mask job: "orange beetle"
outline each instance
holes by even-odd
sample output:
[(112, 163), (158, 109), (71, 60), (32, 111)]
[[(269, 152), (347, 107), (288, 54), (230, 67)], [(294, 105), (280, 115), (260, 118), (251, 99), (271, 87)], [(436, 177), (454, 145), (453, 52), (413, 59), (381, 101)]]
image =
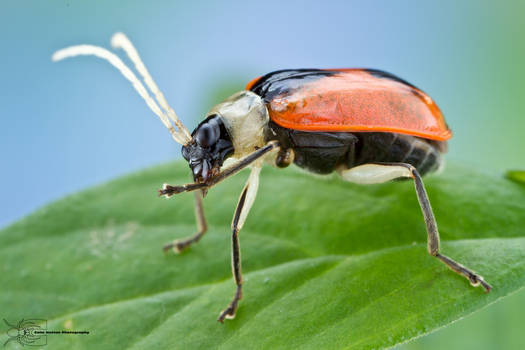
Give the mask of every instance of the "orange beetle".
[[(182, 145), (182, 155), (188, 161), (195, 182), (180, 186), (164, 185), (159, 193), (167, 198), (181, 192), (194, 190), (198, 233), (184, 240), (176, 240), (163, 248), (179, 252), (200, 240), (207, 228), (201, 199), (209, 188), (246, 167), (251, 167), (251, 173), (239, 199), (232, 223), (232, 265), (236, 291), (231, 302), (219, 315), (218, 321), (234, 317), (242, 294), (242, 277), (238, 234), (256, 197), (260, 170), (265, 160), (283, 168), (293, 163), (313, 173), (326, 174), (336, 172), (346, 181), (362, 184), (375, 184), (399, 178), (409, 178), (413, 180), (428, 234), (428, 252), (454, 271), (468, 279), (473, 286), (482, 286), (487, 293), (492, 287), (477, 273), (440, 253), (437, 224), (421, 176), (439, 169), (443, 164), (442, 155), (446, 150), (446, 142), (452, 135), (438, 107), (428, 95), (409, 83), (389, 73), (370, 69), (297, 69), (276, 71), (253, 80), (242, 90), (211, 109), (205, 118), (191, 134), (180, 122), (149, 74), (132, 44), (123, 34), (117, 33), (112, 40), (114, 46), (125, 50), (154, 96), (158, 104), (150, 96), (142, 84), (117, 56), (102, 48), (88, 45), (75, 46), (58, 51), (52, 58), (56, 60), (83, 54), (95, 55), (107, 60), (121, 71), (171, 132), (173, 138)], [(228, 158), (234, 159), (234, 163), (226, 168), (222, 163)]]

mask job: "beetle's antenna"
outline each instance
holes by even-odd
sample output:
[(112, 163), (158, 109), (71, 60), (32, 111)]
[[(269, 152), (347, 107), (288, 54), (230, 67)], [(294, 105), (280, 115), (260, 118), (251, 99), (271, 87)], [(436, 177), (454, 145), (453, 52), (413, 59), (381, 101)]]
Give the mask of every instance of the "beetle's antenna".
[(107, 50), (101, 47), (90, 45), (79, 45), (69, 47), (56, 51), (52, 56), (52, 60), (56, 62), (64, 59), (81, 55), (92, 55), (103, 59), (107, 61), (120, 71), (123, 76), (129, 81), (130, 81), (137, 92), (143, 98), (150, 109), (160, 118), (162, 122), (169, 130), (174, 140), (183, 145), (187, 143), (187, 139), (175, 130), (168, 117), (164, 114), (155, 101), (148, 93), (145, 87), (136, 76), (122, 61), (119, 57)]
[(178, 128), (182, 136), (188, 143), (191, 139), (191, 136), (189, 132), (179, 119), (174, 110), (170, 107), (165, 98), (142, 61), (138, 52), (134, 46), (125, 34), (120, 32), (116, 32), (111, 39), (111, 43), (114, 48), (120, 48), (124, 50), (129, 58), (134, 64), (136, 69), (142, 77), (147, 87), (151, 90), (160, 106), (164, 109), (169, 118), (173, 121)]

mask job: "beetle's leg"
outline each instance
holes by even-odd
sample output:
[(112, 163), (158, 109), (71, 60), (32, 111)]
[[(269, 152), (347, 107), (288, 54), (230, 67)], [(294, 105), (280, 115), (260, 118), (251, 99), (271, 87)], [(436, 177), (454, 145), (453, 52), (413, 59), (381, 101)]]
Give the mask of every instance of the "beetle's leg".
[(226, 319), (234, 319), (239, 300), (242, 298), (242, 279), (240, 253), (238, 234), (241, 229), (252, 206), (256, 196), (259, 182), (259, 174), (261, 167), (260, 163), (252, 168), (250, 175), (239, 199), (232, 222), (232, 268), (233, 276), (236, 286), (236, 291), (232, 300), (228, 306), (221, 312), (217, 320), (222, 323)]
[(217, 174), (216, 176), (212, 176), (208, 181), (200, 183), (192, 183), (180, 186), (173, 186), (168, 184), (164, 184), (162, 189), (159, 191), (159, 195), (162, 195), (168, 198), (175, 194), (191, 191), (199, 189), (209, 188), (228, 177), (236, 173), (265, 155), (272, 150), (279, 147), (279, 143), (276, 141), (271, 141), (231, 166)]
[(172, 248), (175, 253), (179, 253), (193, 244), (198, 242), (207, 231), (207, 225), (204, 212), (202, 201), (203, 196), (202, 191), (195, 191), (194, 193), (195, 215), (197, 224), (198, 232), (194, 235), (190, 237), (180, 240), (177, 239), (163, 247), (164, 252), (168, 252)]
[(436, 221), (421, 177), (417, 171), (412, 165), (405, 163), (377, 163), (375, 164), (367, 164), (340, 171), (340, 175), (347, 181), (363, 184), (371, 184), (384, 182), (398, 178), (412, 178), (415, 184), (415, 188), (426, 226), (428, 237), (428, 250), (429, 254), (437, 258), (445, 264), (452, 270), (468, 279), (471, 285), (475, 287), (481, 285), (488, 293), (492, 287), (488, 283), (484, 281), (483, 277), (473, 271), (450, 258), (440, 253), (440, 243), (439, 234)]

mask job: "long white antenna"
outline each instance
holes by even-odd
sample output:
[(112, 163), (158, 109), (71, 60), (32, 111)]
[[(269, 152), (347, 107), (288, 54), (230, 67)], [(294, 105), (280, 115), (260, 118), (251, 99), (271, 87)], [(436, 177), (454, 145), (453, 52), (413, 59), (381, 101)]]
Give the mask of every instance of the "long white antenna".
[(173, 109), (168, 104), (163, 94), (154, 81), (152, 77), (142, 61), (139, 54), (134, 46), (124, 33), (119, 32), (114, 34), (111, 40), (112, 46), (117, 49), (119, 48), (123, 49), (134, 64), (136, 69), (143, 78), (145, 83), (154, 95), (159, 104), (166, 112), (168, 116), (175, 124), (183, 135), (183, 137), (187, 139), (187, 141), (191, 140), (191, 135), (181, 122)]
[(169, 119), (159, 107), (155, 101), (148, 93), (145, 87), (136, 76), (122, 61), (119, 57), (107, 50), (101, 47), (90, 45), (78, 45), (65, 48), (57, 51), (53, 54), (52, 59), (54, 61), (59, 61), (63, 59), (80, 55), (93, 55), (107, 61), (120, 71), (123, 76), (130, 81), (135, 89), (144, 100), (150, 109), (160, 118), (162, 122), (169, 130), (174, 140), (183, 145), (187, 144), (191, 139), (187, 130), (177, 118), (178, 123), (175, 123), (180, 130), (175, 130)]

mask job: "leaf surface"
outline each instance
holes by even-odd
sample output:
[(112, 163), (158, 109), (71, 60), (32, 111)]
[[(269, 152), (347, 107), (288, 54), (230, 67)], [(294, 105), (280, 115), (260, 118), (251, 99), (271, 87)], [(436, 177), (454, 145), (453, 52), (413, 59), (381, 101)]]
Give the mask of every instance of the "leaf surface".
[[(161, 254), (162, 244), (195, 233), (192, 194), (181, 194), (167, 201), (155, 196), (162, 183), (182, 184), (189, 181), (187, 165), (177, 162), (149, 169), (67, 197), (43, 208), (0, 232), (1, 251), (0, 302), (2, 317), (14, 324), (23, 318), (47, 319), (48, 330), (88, 330), (90, 335), (48, 335), (47, 343), (55, 349), (366, 349), (389, 347), (435, 330), (475, 311), (525, 286), (525, 187), (504, 179), (453, 167), (440, 176), (429, 176), (425, 181), (440, 229), (443, 253), (474, 269), (493, 285), (493, 291), (486, 295), (427, 254), (425, 228), (412, 183), (407, 181), (370, 186), (353, 185), (332, 177), (319, 179), (294, 170), (263, 169), (258, 197), (240, 237), (244, 278), (244, 296), (236, 318), (221, 325), (215, 319), (234, 294), (230, 265), (230, 224), (234, 207), (248, 173), (244, 172), (210, 190), (204, 202), (210, 230), (198, 244), (181, 255)], [(8, 339), (5, 334), (0, 337), (2, 344)], [(12, 341), (8, 347), (22, 347)]]
[(525, 184), (525, 171), (521, 170), (511, 170), (513, 171), (509, 171), (506, 173), (506, 177), (511, 180), (516, 182)]

